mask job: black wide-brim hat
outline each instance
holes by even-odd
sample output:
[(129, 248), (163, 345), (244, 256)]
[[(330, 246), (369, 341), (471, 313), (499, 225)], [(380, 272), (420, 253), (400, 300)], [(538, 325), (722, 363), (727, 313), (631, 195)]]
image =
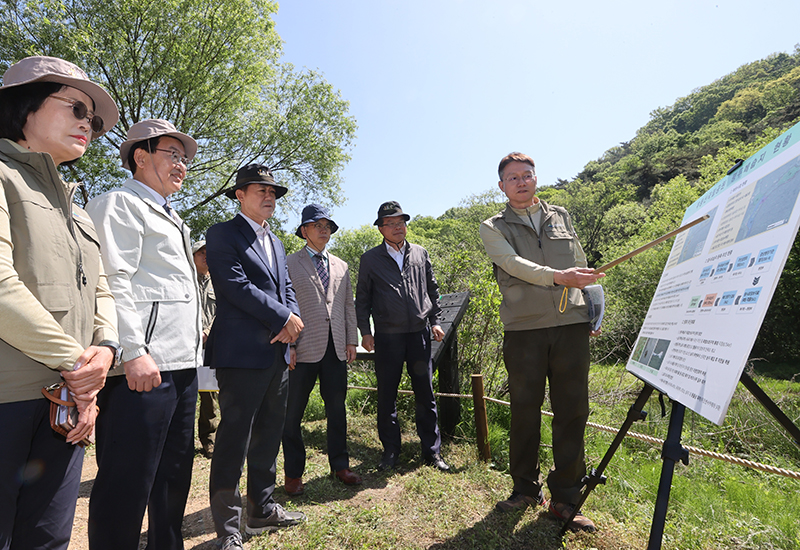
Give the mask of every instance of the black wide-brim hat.
[(388, 201), (381, 205), (378, 210), (378, 217), (372, 225), (380, 226), (382, 218), (402, 216), (405, 222), (410, 221), (410, 216), (404, 213), (399, 203), (395, 201)]
[(303, 238), (301, 227), (308, 223), (313, 223), (323, 219), (329, 220), (331, 227), (331, 234), (335, 233), (338, 229), (338, 225), (333, 221), (328, 210), (320, 204), (312, 203), (303, 208), (301, 219), (301, 222), (295, 233), (298, 237)]
[(237, 173), (235, 185), (224, 193), (230, 199), (236, 200), (236, 196), (235, 191), (254, 183), (269, 185), (275, 189), (276, 199), (280, 198), (286, 194), (289, 189), (281, 185), (276, 184), (271, 172), (268, 167), (258, 164), (250, 164), (239, 169)]

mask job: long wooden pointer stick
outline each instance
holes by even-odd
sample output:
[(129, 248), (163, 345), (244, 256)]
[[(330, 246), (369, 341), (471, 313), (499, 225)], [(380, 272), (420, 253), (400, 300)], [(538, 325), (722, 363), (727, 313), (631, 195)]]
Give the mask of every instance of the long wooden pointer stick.
[(601, 267), (593, 269), (595, 273), (599, 273), (604, 272), (609, 269), (658, 244), (694, 226), (708, 219), (710, 216), (707, 214), (674, 230), (646, 244), (639, 248), (620, 257)]

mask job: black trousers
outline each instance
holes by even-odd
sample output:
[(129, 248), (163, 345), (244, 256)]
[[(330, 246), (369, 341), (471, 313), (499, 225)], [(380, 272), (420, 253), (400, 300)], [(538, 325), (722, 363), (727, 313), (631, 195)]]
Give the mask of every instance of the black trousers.
[(523, 331), (505, 331), (503, 348), (505, 365), (508, 372), (511, 399), (510, 468), (516, 491), (533, 497), (537, 496), (542, 485), (539, 462), (541, 407), (544, 400), (546, 380), (549, 380), (551, 406), (554, 414), (552, 423), (553, 465), (547, 479), (552, 498), (558, 502), (576, 504), (582, 485), (581, 480), (586, 472), (584, 456), (584, 431), (589, 412), (588, 398), (589, 344), (590, 325), (585, 323)]
[(282, 440), (284, 456), (284, 469), (286, 477), (301, 478), (305, 469), (306, 454), (302, 434), (301, 423), (310, 395), (318, 377), (320, 382), (320, 393), (325, 405), (327, 424), (327, 450), (330, 467), (334, 471), (349, 468), (349, 458), (346, 441), (347, 427), (345, 402), (347, 389), (347, 363), (338, 359), (332, 337), (329, 335), (328, 346), (322, 360), (316, 363), (297, 363), (295, 369), (289, 372), (289, 383), (286, 419)]
[(246, 458), (248, 467), (247, 478), (248, 517), (266, 517), (270, 515), (275, 505), (273, 497), (276, 475), (276, 462), (284, 426), (288, 389), (288, 368), (281, 353), (275, 353), (275, 360), (272, 366), (263, 369), (217, 368), (216, 372), (219, 388), (220, 422), (216, 433), (215, 450), (211, 461), (210, 482), (210, 505), (217, 535), (221, 537), (239, 532), (242, 513), (242, 505), (239, 484)]
[(197, 377), (195, 369), (161, 372), (162, 383), (148, 393), (129, 390), (125, 376), (109, 377), (98, 397), (100, 412), (96, 426), (98, 471), (89, 502), (89, 545), (94, 550), (137, 550), (146, 507), (149, 521), (147, 548), (153, 550), (184, 549), (181, 526), (190, 487), (194, 452), (194, 423), (197, 393)]
[(401, 433), (397, 415), (397, 392), (404, 362), (412, 384), (415, 398), (415, 419), (423, 457), (430, 457), (440, 452), (441, 439), (438, 424), (437, 408), (432, 386), (432, 372), (430, 330), (426, 328), (419, 332), (396, 334), (376, 333), (374, 337), (375, 341), (375, 369), (377, 381), (378, 397), (377, 421), (379, 437), (384, 449), (384, 454), (390, 453), (399, 454), (401, 446)]
[(80, 483), (84, 452), (82, 447), (70, 444), (54, 433), (49, 424), (49, 401), (42, 399), (0, 404), (0, 416), (3, 420), (3, 441), (0, 447), (0, 549), (39, 550), (66, 550), (69, 544)]

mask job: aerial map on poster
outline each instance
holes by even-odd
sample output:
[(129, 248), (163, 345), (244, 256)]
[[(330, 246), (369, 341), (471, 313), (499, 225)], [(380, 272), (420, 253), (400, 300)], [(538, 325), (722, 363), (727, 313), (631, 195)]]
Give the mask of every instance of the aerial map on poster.
[(800, 128), (798, 124), (747, 160), (736, 170), (724, 178), (686, 210), (683, 225), (708, 213), (709, 218), (677, 236), (627, 366), (627, 370), (697, 413), (721, 426), (731, 399), (765, 315), (800, 224)]

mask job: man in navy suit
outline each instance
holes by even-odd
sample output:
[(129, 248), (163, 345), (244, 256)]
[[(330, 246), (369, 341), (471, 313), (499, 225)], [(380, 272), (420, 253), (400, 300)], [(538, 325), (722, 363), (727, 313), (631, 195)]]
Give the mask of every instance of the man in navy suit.
[(255, 534), (297, 524), (306, 519), (303, 513), (285, 511), (273, 498), (276, 476), (276, 459), (280, 445), (287, 405), (289, 344), (295, 342), (303, 326), (288, 271), (283, 243), (271, 233), (267, 220), (273, 215), (276, 201), (287, 192), (286, 187), (276, 184), (268, 167), (252, 164), (238, 170), (235, 186), (225, 195), (240, 202), (241, 212), (229, 221), (211, 226), (206, 235), (207, 261), (217, 299), (216, 319), (207, 341), (206, 352), (211, 367), (215, 368), (219, 387), (220, 419), (210, 473), (210, 505), (220, 547), (226, 550), (242, 549), (240, 529), (242, 505), (238, 486), (246, 457), (248, 464), (247, 495), (248, 499), (246, 533)]

